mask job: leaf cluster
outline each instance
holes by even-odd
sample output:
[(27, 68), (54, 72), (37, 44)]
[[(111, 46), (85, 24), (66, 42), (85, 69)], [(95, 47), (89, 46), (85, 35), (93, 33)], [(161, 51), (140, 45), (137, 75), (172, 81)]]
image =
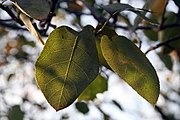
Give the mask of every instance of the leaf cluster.
[[(105, 11), (111, 16), (107, 19), (106, 19), (97, 13), (93, 11), (92, 6), (96, 1), (80, 1), (84, 4), (82, 6), (76, 2), (68, 3), (68, 7), (67, 11), (75, 11), (80, 15), (85, 6), (90, 9), (91, 13), (98, 21), (99, 25), (95, 28), (89, 25), (83, 27), (81, 31), (77, 31), (68, 26), (61, 26), (53, 30), (48, 37), (43, 49), (38, 58), (35, 64), (35, 73), (37, 84), (52, 107), (58, 111), (70, 105), (77, 99), (80, 101), (87, 100), (91, 100), (95, 99), (97, 93), (101, 93), (107, 90), (107, 79), (100, 74), (100, 68), (103, 66), (114, 72), (136, 91), (136, 92), (155, 107), (160, 91), (159, 80), (156, 72), (154, 68), (143, 52), (139, 49), (133, 41), (125, 37), (119, 35), (115, 32), (116, 24), (116, 20), (119, 16), (124, 20), (128, 27), (121, 27), (129, 30), (136, 35), (136, 30), (140, 28), (144, 29), (144, 34), (151, 40), (165, 42), (165, 46), (169, 46), (163, 48), (159, 54), (160, 58), (166, 63), (168, 68), (172, 70), (172, 64), (168, 62), (172, 59), (167, 57), (167, 55), (174, 50), (179, 54), (179, 37), (174, 41), (166, 42), (170, 39), (177, 35), (178, 27), (174, 30), (168, 27), (169, 23), (173, 21), (173, 23), (179, 25), (179, 19), (175, 13), (170, 13), (163, 11), (166, 6), (164, 5), (160, 11), (162, 17), (155, 15), (153, 15), (155, 7), (146, 5), (146, 9), (136, 8), (128, 4), (119, 3), (115, 3), (104, 6), (103, 5), (99, 6), (99, 10)], [(52, 26), (50, 22), (53, 16), (53, 12), (56, 12), (54, 7), (58, 1), (36, 0), (28, 1), (12, 0), (13, 9), (17, 14), (17, 16), (32, 34), (43, 43), (40, 35), (42, 31), (38, 30), (32, 23), (32, 19), (39, 20), (42, 26), (47, 26), (44, 31), (47, 31), (49, 26)], [(138, 15), (134, 25), (120, 13), (125, 11), (129, 11)], [(78, 109), (86, 113), (88, 110), (86, 105), (78, 103), (77, 107), (84, 105), (85, 110)], [(109, 21), (112, 17), (114, 20), (113, 24)], [(4, 3), (2, 8), (7, 10)], [(150, 17), (145, 14), (150, 12)], [(141, 22), (144, 26), (138, 26)], [(150, 8), (153, 12), (148, 11)], [(179, 5), (177, 1), (174, 2)], [(22, 15), (26, 17), (21, 17)]]

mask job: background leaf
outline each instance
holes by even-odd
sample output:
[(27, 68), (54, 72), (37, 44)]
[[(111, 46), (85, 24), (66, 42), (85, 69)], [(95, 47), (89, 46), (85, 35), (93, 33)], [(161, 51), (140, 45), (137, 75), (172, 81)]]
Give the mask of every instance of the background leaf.
[(94, 28), (87, 26), (79, 33), (75, 31), (68, 27), (63, 26), (54, 30), (50, 35), (45, 46), (38, 59), (35, 65), (36, 67), (36, 76), (37, 82), (39, 86), (46, 98), (49, 103), (57, 110), (63, 109), (71, 104), (91, 82), (95, 79), (98, 74), (98, 58), (95, 41), (95, 37), (93, 32)]
[(88, 105), (84, 102), (77, 102), (75, 105), (77, 110), (82, 113), (85, 114), (87, 114), (89, 111)]
[(105, 5), (107, 6), (103, 6), (101, 7), (109, 13), (112, 14), (118, 11), (119, 12), (121, 12), (125, 10), (135, 9), (133, 7), (128, 4), (118, 3), (114, 3), (116, 4)]
[[(178, 35), (180, 35), (179, 30), (180, 32), (180, 27), (176, 26), (172, 28), (168, 28), (162, 31), (160, 31), (161, 33), (160, 41), (165, 41), (170, 39)], [(167, 25), (171, 24), (172, 23), (176, 23), (180, 24), (180, 22), (177, 18), (176, 14), (172, 12), (167, 12), (165, 15), (166, 20), (165, 20), (164, 24)], [(162, 48), (164, 49), (162, 49), (164, 53), (168, 53), (172, 51), (174, 49), (177, 51), (180, 52), (180, 39), (177, 40), (169, 43), (168, 45), (173, 48), (173, 49), (171, 49), (168, 47), (166, 46)]]
[[(154, 29), (146, 29), (148, 30), (143, 30), (143, 31), (146, 36), (147, 37), (149, 38), (147, 39), (154, 41), (158, 41), (158, 31)], [(153, 20), (154, 21), (158, 22), (158, 18), (154, 15), (152, 13), (149, 17), (149, 19)], [(143, 25), (146, 26), (154, 27), (152, 26), (154, 25), (152, 25), (148, 22), (147, 21), (143, 21)]]
[(173, 62), (171, 58), (168, 54), (158, 53), (159, 58), (160, 58), (165, 65), (169, 70), (172, 70), (173, 64)]
[(113, 3), (115, 4), (111, 4), (106, 6), (102, 6), (102, 8), (112, 15), (113, 14), (117, 12), (121, 12), (127, 10), (125, 11), (130, 11), (135, 13), (140, 17), (143, 19), (144, 19), (152, 24), (157, 25), (159, 24), (155, 22), (145, 16), (144, 12), (146, 12), (149, 10), (144, 10), (136, 8), (133, 7), (128, 4), (118, 3)]
[(17, 3), (17, 4), (23, 11), (20, 12), (24, 12), (33, 18), (43, 20), (41, 19), (45, 19), (48, 15), (50, 11), (50, 6), (48, 2), (48, 0), (11, 0), (15, 3)]
[(159, 88), (159, 83), (157, 75), (153, 67), (146, 57), (131, 41), (126, 38), (122, 36), (116, 36), (111, 39), (110, 40), (107, 36), (103, 36), (102, 38), (101, 45), (102, 51), (105, 58), (107, 62), (114, 71), (132, 87), (140, 95), (153, 105), (155, 105), (157, 101), (159, 94), (160, 89)]
[(107, 80), (106, 78), (100, 75), (98, 75), (96, 79), (86, 88), (78, 98), (78, 101), (87, 100), (94, 100), (92, 99), (96, 98), (96, 94), (98, 93), (102, 93), (107, 90), (108, 85)]
[(23, 113), (19, 105), (16, 105), (12, 107), (9, 111), (8, 116), (8, 120), (23, 120), (24, 116), (24, 111)]

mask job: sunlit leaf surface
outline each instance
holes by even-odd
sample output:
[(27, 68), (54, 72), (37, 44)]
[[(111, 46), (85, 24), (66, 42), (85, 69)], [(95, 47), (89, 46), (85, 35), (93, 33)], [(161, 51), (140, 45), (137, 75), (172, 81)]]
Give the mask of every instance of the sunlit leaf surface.
[(105, 58), (107, 62), (114, 71), (124, 80), (140, 95), (153, 105), (155, 105), (157, 101), (159, 94), (159, 81), (156, 73), (153, 67), (146, 57), (131, 41), (126, 38), (122, 36), (116, 36), (111, 39), (110, 40), (107, 36), (103, 36), (102, 38), (101, 45), (102, 51)]
[(71, 104), (91, 82), (95, 79), (98, 74), (98, 58), (93, 30), (95, 30), (91, 26), (87, 26), (79, 33), (75, 31), (68, 27), (63, 26), (54, 30), (50, 35), (45, 46), (38, 59), (35, 65), (36, 67), (36, 76), (37, 82), (40, 88), (45, 96), (47, 100), (51, 105), (53, 107), (57, 110), (63, 109)]

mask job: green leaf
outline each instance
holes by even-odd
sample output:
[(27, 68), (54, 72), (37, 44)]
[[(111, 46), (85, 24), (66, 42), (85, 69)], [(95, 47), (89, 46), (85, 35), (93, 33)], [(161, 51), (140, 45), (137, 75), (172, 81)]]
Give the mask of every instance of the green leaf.
[(87, 100), (94, 100), (92, 99), (96, 98), (96, 94), (98, 93), (102, 93), (107, 90), (108, 83), (107, 82), (106, 78), (102, 77), (104, 76), (98, 75), (96, 79), (86, 88), (78, 98), (78, 101)]
[[(114, 29), (110, 27), (106, 26), (105, 26), (101, 32), (96, 36), (96, 47), (98, 52), (99, 64), (104, 66), (109, 69), (111, 69), (109, 65), (107, 63), (103, 55), (102, 56), (102, 51), (100, 46), (101, 38), (103, 35), (107, 35), (108, 37), (112, 37), (116, 35), (117, 35)], [(98, 32), (99, 28), (100, 30), (102, 26), (100, 25), (98, 25), (96, 29)]]
[(135, 8), (129, 5), (130, 4), (118, 3), (113, 3), (115, 4), (111, 4), (106, 6), (102, 6), (102, 8), (112, 15), (117, 12), (121, 12), (127, 10), (125, 11), (130, 11), (135, 13), (143, 19), (144, 19), (149, 22), (155, 25), (158, 25), (158, 23), (156, 23), (150, 19), (145, 16), (144, 12), (150, 12), (147, 10)]
[[(134, 21), (134, 24), (133, 29), (135, 29), (139, 24), (140, 23), (142, 22), (142, 18), (139, 16), (137, 16)], [(147, 11), (150, 7), (152, 3), (152, 1), (150, 0), (146, 0), (148, 1), (144, 3), (146, 4), (144, 4), (143, 9), (147, 9)], [(145, 16), (147, 12), (146, 12), (141, 13)]]
[(51, 106), (57, 110), (63, 109), (73, 103), (76, 99), (89, 84), (95, 79), (98, 74), (98, 57), (96, 48), (94, 32), (94, 28), (90, 26), (84, 27), (82, 31), (79, 33), (68, 27), (62, 26), (63, 27), (56, 28), (50, 35), (46, 43), (44, 48), (39, 57), (35, 65), (36, 69), (36, 79), (39, 86), (47, 100), (51, 105)]
[(20, 9), (20, 11), (33, 18), (41, 20), (47, 18), (48, 15), (50, 11), (50, 3), (49, 5), (48, 0), (11, 0), (15, 3), (14, 5)]
[(119, 12), (121, 12), (125, 10), (135, 9), (133, 7), (127, 4), (119, 3), (114, 3), (116, 4), (105, 5), (107, 6), (103, 6), (101, 7), (109, 13), (112, 14), (118, 11)]
[(172, 70), (173, 64), (171, 57), (167, 54), (159, 53), (158, 54), (159, 58), (160, 58), (166, 67), (170, 70)]
[(77, 110), (82, 113), (85, 114), (87, 114), (89, 111), (88, 105), (86, 103), (82, 102), (77, 102), (75, 105)]
[(159, 85), (159, 81), (156, 73), (153, 67), (146, 57), (135, 44), (126, 38), (122, 36), (115, 36), (111, 39), (110, 40), (107, 36), (103, 36), (102, 38), (101, 45), (102, 51), (105, 58), (107, 62), (114, 71), (115, 72), (123, 79), (140, 95), (153, 105), (155, 105), (157, 101), (159, 94), (160, 90)]
[[(176, 26), (174, 27), (168, 28), (162, 31), (159, 32), (161, 32), (161, 36), (160, 41), (165, 41), (171, 39), (176, 36), (179, 35), (180, 35), (179, 30), (180, 32), (180, 27)], [(180, 52), (180, 39), (173, 41), (167, 44), (167, 45), (171, 47), (163, 46), (162, 52), (163, 51), (164, 53), (168, 53), (175, 49), (176, 50)], [(177, 18), (175, 13), (173, 12), (166, 12), (165, 16), (166, 20), (164, 23), (164, 25), (169, 25), (169, 24), (177, 22), (177, 24), (180, 24), (180, 22)]]
[[(156, 41), (158, 41), (158, 31), (154, 29), (147, 29), (146, 31), (146, 29), (144, 30), (143, 31), (147, 38), (148, 36), (149, 40)], [(158, 22), (158, 21), (157, 17), (152, 14), (148, 17), (152, 20)], [(148, 22), (147, 21), (143, 21), (143, 25), (146, 26), (152, 27), (153, 28), (153, 25), (152, 25)]]
[(16, 106), (12, 106), (12, 107), (9, 111), (8, 116), (8, 120), (23, 120), (24, 116), (24, 112), (21, 110), (19, 105), (14, 105)]

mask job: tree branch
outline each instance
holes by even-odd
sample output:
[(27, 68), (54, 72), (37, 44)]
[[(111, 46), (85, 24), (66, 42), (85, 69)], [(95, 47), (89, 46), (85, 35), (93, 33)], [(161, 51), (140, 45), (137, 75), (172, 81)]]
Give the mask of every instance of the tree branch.
[(12, 19), (21, 25), (24, 25), (22, 21), (16, 17), (9, 7), (4, 6), (1, 4), (0, 3), (0, 8), (8, 13)]
[(154, 50), (162, 46), (166, 46), (170, 43), (172, 42), (180, 39), (180, 35), (178, 35), (170, 39), (160, 43), (155, 46), (148, 49), (145, 53), (146, 54), (153, 50)]

